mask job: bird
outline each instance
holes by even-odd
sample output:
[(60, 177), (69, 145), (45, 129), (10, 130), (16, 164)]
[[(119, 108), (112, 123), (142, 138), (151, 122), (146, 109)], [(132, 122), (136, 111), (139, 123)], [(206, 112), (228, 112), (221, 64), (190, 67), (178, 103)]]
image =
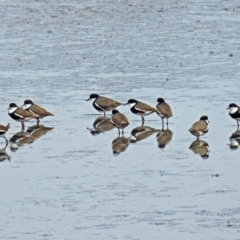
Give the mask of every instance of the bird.
[(105, 115), (107, 111), (111, 111), (121, 105), (123, 105), (123, 104), (119, 102), (109, 98), (102, 96), (99, 95), (95, 93), (92, 93), (86, 101), (93, 100), (93, 107), (98, 111), (102, 113), (103, 112), (105, 117)]
[(208, 117), (204, 115), (205, 116), (201, 116), (200, 120), (194, 123), (189, 130), (189, 132), (193, 135), (197, 137), (198, 140), (200, 135), (201, 136), (207, 133), (208, 131), (208, 126), (209, 120), (208, 122)]
[(239, 129), (240, 114), (240, 110), (239, 106), (238, 106), (234, 103), (230, 103), (227, 109), (228, 111), (229, 109), (229, 115), (234, 119), (237, 121), (237, 129)]
[(41, 119), (48, 116), (54, 116), (53, 114), (45, 109), (34, 103), (33, 102), (32, 100), (28, 99), (26, 100), (25, 100), (23, 105), (22, 108), (27, 111), (35, 115), (35, 116), (37, 120), (37, 125), (39, 125), (40, 121), (39, 119)]
[(169, 104), (167, 104), (163, 98), (158, 98), (157, 100), (158, 104), (156, 105), (157, 113), (161, 118), (162, 120), (162, 125), (164, 125), (164, 118), (166, 118), (167, 120), (167, 124), (168, 126), (168, 118), (172, 117), (173, 116), (171, 108)]
[(25, 127), (25, 126), (24, 122), (37, 117), (32, 113), (30, 112), (18, 107), (15, 103), (10, 103), (9, 105), (8, 112), (9, 116), (16, 121), (21, 122), (22, 127), (21, 131), (24, 131)]
[(173, 132), (171, 130), (167, 129), (163, 129), (157, 133), (156, 138), (158, 143), (158, 147), (163, 149), (164, 148), (165, 148), (168, 143), (172, 140)]
[(124, 128), (126, 128), (129, 124), (129, 122), (126, 116), (118, 111), (119, 110), (116, 109), (112, 110), (112, 114), (111, 121), (113, 125), (117, 128), (118, 128), (118, 133), (120, 136), (120, 129), (122, 129), (122, 136), (124, 133)]
[(112, 149), (113, 153), (115, 156), (126, 150), (129, 145), (129, 139), (124, 137), (118, 137), (112, 141)]
[(193, 141), (189, 148), (191, 150), (196, 154), (199, 154), (203, 159), (207, 159), (209, 156), (209, 146), (207, 142), (202, 140), (196, 139), (198, 140)]
[(0, 137), (6, 138), (5, 139), (7, 144), (8, 144), (8, 141), (6, 137), (5, 137), (5, 133), (9, 130), (10, 126), (9, 122), (6, 126), (2, 125), (0, 125)]
[(141, 116), (142, 120), (142, 126), (143, 126), (145, 121), (144, 116), (146, 116), (151, 114), (158, 111), (154, 108), (144, 103), (134, 99), (129, 99), (127, 103), (123, 105), (130, 105), (131, 108), (130, 109), (132, 113), (136, 114)]

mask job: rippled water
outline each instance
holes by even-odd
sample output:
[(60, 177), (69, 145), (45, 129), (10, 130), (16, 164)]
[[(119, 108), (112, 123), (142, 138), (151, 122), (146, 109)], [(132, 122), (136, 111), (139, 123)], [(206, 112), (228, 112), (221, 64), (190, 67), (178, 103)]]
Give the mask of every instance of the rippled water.
[[(240, 6), (239, 1), (143, 1), (37, 1), (23, 0), (13, 1), (1, 0), (0, 4), (1, 28), (0, 51), (0, 70), (1, 88), (0, 125), (10, 122), (11, 127), (6, 135), (9, 140), (22, 129), (20, 124), (12, 120), (7, 113), (8, 104), (15, 101), (20, 107), (25, 99), (29, 98), (54, 113), (54, 117), (49, 117), (41, 121), (44, 126), (53, 128), (33, 134), (21, 141), (18, 148), (11, 144), (0, 152), (4, 158), (0, 165), (0, 186), (1, 190), (0, 209), (0, 239), (187, 239), (239, 239), (240, 214), (239, 171), (239, 149), (231, 150), (229, 137), (236, 131), (236, 123), (228, 115), (226, 108), (230, 102), (238, 102), (240, 84), (239, 59), (239, 34)], [(159, 148), (156, 136), (161, 128), (161, 121), (157, 115), (147, 116), (145, 124), (152, 130), (138, 142), (126, 144), (118, 155), (112, 153), (112, 141), (117, 138), (117, 129), (112, 129), (100, 134), (92, 134), (93, 123), (100, 116), (86, 99), (93, 92), (108, 96), (122, 102), (134, 97), (155, 107), (157, 97), (163, 97), (172, 107), (174, 116), (169, 121), (170, 136), (164, 136), (158, 141), (169, 143), (163, 148)], [(204, 159), (205, 148), (188, 148), (196, 139), (186, 130), (204, 114), (209, 115), (210, 131), (202, 138), (210, 147), (209, 157)], [(122, 106), (118, 109), (128, 116), (130, 124), (125, 130), (125, 138), (129, 137), (132, 130), (140, 126), (141, 118), (132, 114), (127, 106)], [(34, 126), (35, 121), (26, 122), (27, 128)], [(5, 147), (4, 139), (0, 139), (0, 149)]]

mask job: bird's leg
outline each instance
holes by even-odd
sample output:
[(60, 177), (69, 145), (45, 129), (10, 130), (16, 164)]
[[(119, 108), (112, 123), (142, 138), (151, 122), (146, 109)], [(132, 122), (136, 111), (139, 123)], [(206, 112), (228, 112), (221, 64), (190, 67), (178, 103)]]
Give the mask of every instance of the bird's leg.
[(22, 133), (25, 129), (25, 125), (24, 122), (21, 122), (22, 126), (21, 132), (22, 130)]
[(120, 137), (120, 129), (118, 127), (118, 137)]
[(162, 116), (161, 120), (162, 118), (162, 126), (164, 126), (164, 120)]
[(37, 126), (39, 126), (40, 121), (38, 117), (37, 120)]
[(122, 136), (124, 136), (124, 129), (122, 129)]
[(167, 130), (168, 128), (168, 117), (167, 119)]
[(106, 114), (104, 110), (104, 118)]
[(142, 118), (142, 127), (144, 124), (145, 120), (143, 116), (141, 116)]
[(239, 123), (237, 119), (237, 131), (239, 128)]

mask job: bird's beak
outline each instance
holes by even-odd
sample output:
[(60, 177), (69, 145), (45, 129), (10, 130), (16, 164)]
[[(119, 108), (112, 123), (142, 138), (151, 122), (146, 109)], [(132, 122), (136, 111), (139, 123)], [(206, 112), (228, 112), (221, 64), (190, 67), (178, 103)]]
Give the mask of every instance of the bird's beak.
[(226, 110), (228, 110), (230, 108), (228, 107)]
[(124, 103), (126, 104), (123, 104), (123, 106), (128, 105), (128, 103)]
[(208, 122), (209, 123), (210, 123), (209, 119)]
[(92, 98), (89, 98), (85, 101), (88, 101)]

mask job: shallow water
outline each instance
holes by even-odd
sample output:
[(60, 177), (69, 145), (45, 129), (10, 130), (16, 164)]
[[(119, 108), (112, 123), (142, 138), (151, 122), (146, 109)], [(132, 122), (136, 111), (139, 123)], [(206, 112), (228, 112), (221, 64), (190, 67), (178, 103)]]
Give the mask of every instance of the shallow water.
[[(20, 124), (11, 120), (7, 113), (8, 103), (15, 102), (20, 106), (27, 97), (54, 113), (54, 117), (45, 118), (40, 124), (55, 127), (43, 135), (23, 141), (17, 150), (7, 147), (6, 152), (12, 159), (0, 162), (0, 185), (1, 189), (0, 210), (0, 239), (179, 239), (239, 239), (240, 214), (239, 201), (239, 149), (231, 150), (229, 137), (236, 131), (236, 123), (228, 115), (226, 108), (230, 102), (238, 102), (239, 76), (239, 20), (240, 6), (238, 1), (168, 1), (120, 1), (111, 3), (104, 1), (41, 1), (20, 0), (11, 2), (2, 0), (0, 4), (1, 28), (0, 87), (1, 105), (0, 109), (1, 125), (10, 122), (11, 127), (6, 135), (8, 139), (21, 130)], [(93, 91), (113, 98), (124, 103), (130, 98), (137, 98), (155, 107), (157, 97), (163, 97), (172, 106), (174, 116), (170, 120), (169, 128), (172, 132), (172, 139), (163, 149), (159, 148), (155, 132), (138, 142), (129, 144), (123, 152), (116, 156), (112, 152), (112, 142), (117, 136), (117, 130), (113, 129), (93, 136), (88, 129), (99, 116), (90, 103), (85, 101)], [(210, 131), (200, 139), (208, 143), (210, 151), (207, 160), (189, 148), (195, 138), (186, 130), (204, 114), (209, 115)], [(132, 114), (127, 106), (122, 106), (118, 109), (126, 115), (131, 123), (125, 131), (125, 137), (129, 137), (133, 129), (141, 125), (141, 118)], [(160, 131), (162, 123), (157, 115), (146, 116), (145, 125)], [(4, 139), (0, 139), (0, 149), (5, 147)], [(26, 123), (27, 128), (34, 125), (34, 120)]]

